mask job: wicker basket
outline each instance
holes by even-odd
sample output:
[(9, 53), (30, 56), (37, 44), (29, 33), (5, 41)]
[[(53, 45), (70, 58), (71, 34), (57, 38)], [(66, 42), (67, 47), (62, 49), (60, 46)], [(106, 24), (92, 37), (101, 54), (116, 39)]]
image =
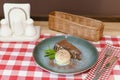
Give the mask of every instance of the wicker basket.
[(51, 12), (49, 15), (49, 19), (48, 24), (50, 29), (57, 31), (59, 31), (64, 33), (69, 34), (83, 38), (89, 40), (93, 41), (97, 41), (101, 39), (99, 38), (103, 35), (103, 31), (104, 27), (103, 22), (102, 22), (98, 20), (93, 19), (81, 16), (71, 14), (57, 11), (53, 11), (55, 12)]

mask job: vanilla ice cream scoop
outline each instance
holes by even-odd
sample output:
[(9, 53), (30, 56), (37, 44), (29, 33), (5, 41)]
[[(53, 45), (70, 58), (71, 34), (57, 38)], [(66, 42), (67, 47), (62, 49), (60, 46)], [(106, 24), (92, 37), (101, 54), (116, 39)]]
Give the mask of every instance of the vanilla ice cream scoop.
[(70, 53), (66, 50), (64, 49), (60, 49), (62, 50), (57, 51), (55, 55), (55, 62), (59, 65), (63, 66), (69, 64), (70, 62), (71, 57)]

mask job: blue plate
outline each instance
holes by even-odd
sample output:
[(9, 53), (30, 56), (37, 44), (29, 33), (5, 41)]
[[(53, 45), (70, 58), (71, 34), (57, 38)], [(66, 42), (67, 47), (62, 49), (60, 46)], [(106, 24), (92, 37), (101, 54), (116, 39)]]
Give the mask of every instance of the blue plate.
[[(34, 60), (38, 65), (39, 66), (43, 69), (53, 73), (62, 74), (60, 75), (76, 74), (83, 72), (93, 67), (93, 65), (97, 62), (98, 56), (98, 52), (96, 48), (89, 42), (83, 39), (73, 36), (69, 36), (66, 38), (64, 37), (66, 36), (53, 36), (55, 37), (48, 38), (44, 40), (43, 40), (37, 45), (36, 46), (34, 49), (33, 54)], [(70, 64), (66, 66), (59, 66), (55, 64), (53, 60), (51, 60), (47, 57), (44, 57), (45, 53), (44, 51), (49, 48), (50, 45), (50, 48), (53, 48), (56, 42), (60, 41), (61, 40), (63, 39), (68, 39), (66, 40), (71, 43), (75, 46), (80, 50), (82, 55), (81, 56), (81, 60), (72, 60)]]

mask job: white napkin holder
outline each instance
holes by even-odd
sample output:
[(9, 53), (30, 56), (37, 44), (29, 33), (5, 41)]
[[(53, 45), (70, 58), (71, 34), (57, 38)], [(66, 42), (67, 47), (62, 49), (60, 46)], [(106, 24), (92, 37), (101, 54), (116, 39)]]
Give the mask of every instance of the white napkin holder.
[(1, 26), (0, 27), (0, 41), (7, 42), (14, 42), (29, 41), (33, 41), (37, 40), (40, 36), (40, 26), (34, 26), (34, 22), (33, 19), (30, 18), (30, 4), (19, 4), (9, 3), (5, 3), (3, 7), (4, 9), (4, 16), (5, 18), (0, 21)]

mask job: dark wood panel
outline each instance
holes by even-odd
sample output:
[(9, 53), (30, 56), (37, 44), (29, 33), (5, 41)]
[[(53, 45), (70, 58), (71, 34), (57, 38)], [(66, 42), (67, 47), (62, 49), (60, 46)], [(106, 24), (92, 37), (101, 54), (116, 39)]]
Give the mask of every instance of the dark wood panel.
[(3, 4), (6, 3), (30, 3), (31, 7), (31, 17), (37, 18), (44, 17), (48, 17), (48, 14), (53, 11), (61, 11), (70, 13), (78, 15), (86, 16), (91, 17), (106, 17), (110, 19), (109, 17), (115, 18), (119, 18), (120, 16), (120, 0), (0, 0), (0, 17), (3, 17)]

